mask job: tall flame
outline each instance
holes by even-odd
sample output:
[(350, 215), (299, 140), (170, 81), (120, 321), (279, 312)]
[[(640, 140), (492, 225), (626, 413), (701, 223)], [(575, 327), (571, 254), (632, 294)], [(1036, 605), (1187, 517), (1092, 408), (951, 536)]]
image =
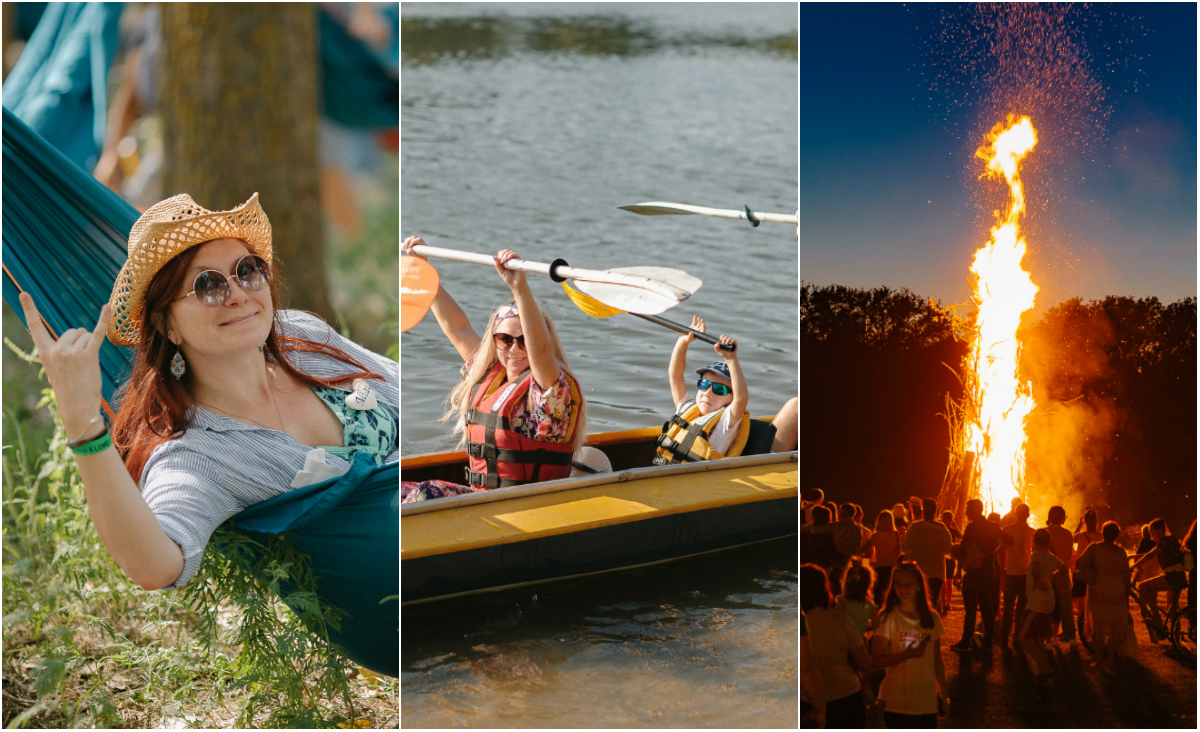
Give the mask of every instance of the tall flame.
[(987, 161), (987, 176), (1005, 178), (1011, 190), (1012, 204), (992, 232), (991, 241), (976, 252), (971, 271), (975, 276), (974, 297), (978, 308), (976, 318), (977, 333), (969, 359), (974, 371), (974, 403), (977, 409), (977, 421), (967, 427), (967, 449), (975, 453), (978, 461), (978, 497), (983, 500), (986, 512), (1008, 512), (1012, 499), (1023, 492), (1025, 464), (1025, 420), (1034, 407), (1030, 384), (1018, 381), (1017, 366), (1020, 348), (1016, 333), (1023, 314), (1032, 309), (1038, 289), (1021, 265), (1027, 245), (1020, 233), (1018, 220), (1025, 207), (1018, 166), (1038, 140), (1030, 119), (1024, 116), (1006, 128), (1001, 123), (989, 134), (989, 144), (982, 146), (975, 154)]

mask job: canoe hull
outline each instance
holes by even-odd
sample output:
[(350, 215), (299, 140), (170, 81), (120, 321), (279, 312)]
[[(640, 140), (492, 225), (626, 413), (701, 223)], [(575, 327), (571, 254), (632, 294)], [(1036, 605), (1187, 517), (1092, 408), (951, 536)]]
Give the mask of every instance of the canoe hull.
[[(636, 466), (637, 458), (647, 453), (656, 431), (631, 432), (614, 441), (595, 436), (592, 444), (603, 444), (618, 472), (451, 497), (401, 507), (401, 599), (403, 605), (661, 562), (798, 534), (798, 472), (797, 453), (751, 456), (674, 466)], [(456, 453), (418, 457), (402, 467), (402, 480), (425, 480), (460, 469)]]
[(798, 497), (794, 496), (685, 512), (446, 554), (437, 554), (403, 561), (402, 600), (407, 603), (494, 590), (667, 561), (797, 534)]

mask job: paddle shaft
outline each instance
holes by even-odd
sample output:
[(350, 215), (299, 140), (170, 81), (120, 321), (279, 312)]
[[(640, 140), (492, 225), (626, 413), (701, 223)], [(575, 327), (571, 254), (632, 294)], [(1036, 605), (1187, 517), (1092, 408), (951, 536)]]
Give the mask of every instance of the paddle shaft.
[[(505, 263), (505, 269), (548, 276), (558, 279), (570, 279), (633, 287), (649, 291), (680, 301), (689, 297), (691, 293), (665, 282), (621, 273), (571, 267), (564, 264), (547, 264), (518, 259), (512, 259)], [(412, 246), (412, 252), (418, 255), (489, 266), (494, 266), (495, 260), (493, 256), (440, 248), (423, 245)]]
[[(696, 338), (707, 343), (715, 345), (719, 344), (719, 339), (710, 335), (660, 317), (652, 315), (646, 315), (635, 313), (627, 313), (632, 315), (681, 333), (689, 333), (694, 334)], [(720, 344), (719, 347), (723, 350), (732, 352), (736, 350), (736, 346), (732, 344)]]
[(696, 214), (740, 220), (762, 221), (776, 223), (797, 224), (797, 217), (793, 215), (752, 211), (749, 218), (745, 211), (719, 209), (664, 202), (649, 202), (645, 203), (618, 207), (626, 210), (645, 215), (679, 215)]

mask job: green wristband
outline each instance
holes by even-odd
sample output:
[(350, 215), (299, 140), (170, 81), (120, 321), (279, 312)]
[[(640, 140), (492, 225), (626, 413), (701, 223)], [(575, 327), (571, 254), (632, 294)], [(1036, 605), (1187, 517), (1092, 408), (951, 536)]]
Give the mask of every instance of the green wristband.
[(73, 448), (72, 449), (73, 454), (80, 456), (92, 455), (103, 451), (112, 446), (111, 434), (106, 430), (101, 436), (91, 441)]

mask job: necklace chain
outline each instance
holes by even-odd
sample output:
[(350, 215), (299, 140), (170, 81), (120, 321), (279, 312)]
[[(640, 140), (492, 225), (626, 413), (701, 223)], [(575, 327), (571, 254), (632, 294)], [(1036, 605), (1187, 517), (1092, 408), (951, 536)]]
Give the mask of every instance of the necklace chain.
[[(197, 403), (228, 416), (247, 420), (265, 429), (273, 429), (245, 415), (238, 415), (202, 401), (198, 399), (194, 399)], [(269, 379), (268, 385), (279, 422), (283, 432), (287, 432), (285, 423), (282, 418), (275, 395), (275, 389)], [(269, 373), (274, 374), (273, 370)]]

